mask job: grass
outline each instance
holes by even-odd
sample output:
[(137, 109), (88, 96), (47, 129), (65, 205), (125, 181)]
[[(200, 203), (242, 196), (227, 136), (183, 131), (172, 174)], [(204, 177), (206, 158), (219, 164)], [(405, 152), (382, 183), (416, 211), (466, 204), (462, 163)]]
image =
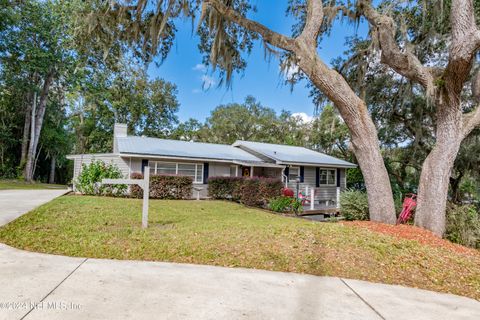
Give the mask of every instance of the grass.
[(22, 180), (10, 179), (1, 179), (0, 182), (0, 190), (23, 189), (64, 189), (67, 187), (64, 185), (53, 184), (37, 183), (39, 182), (28, 183)]
[(321, 223), (281, 216), (231, 203), (214, 201), (165, 201), (151, 200), (150, 205), (149, 229), (141, 230), (141, 200), (82, 196), (63, 196), (25, 215), (0, 229), (0, 241), (9, 245), (26, 250), (74, 256), (102, 258), (150, 260), (253, 268), (351, 278), (393, 284), (398, 284), (467, 296), (480, 300), (480, 254), (473, 250), (467, 254), (441, 247), (428, 246), (417, 241), (400, 239), (357, 226), (338, 223)]

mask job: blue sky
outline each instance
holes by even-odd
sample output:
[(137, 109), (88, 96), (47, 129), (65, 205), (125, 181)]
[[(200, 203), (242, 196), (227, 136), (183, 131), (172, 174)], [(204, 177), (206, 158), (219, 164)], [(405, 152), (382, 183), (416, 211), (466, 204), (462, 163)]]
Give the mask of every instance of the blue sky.
[[(152, 64), (149, 68), (150, 77), (160, 77), (176, 84), (178, 88), (178, 99), (180, 103), (180, 109), (178, 115), (182, 122), (190, 118), (195, 118), (203, 121), (217, 105), (235, 102), (242, 102), (247, 95), (252, 95), (265, 106), (271, 107), (279, 112), (283, 109), (296, 113), (304, 113), (311, 116), (314, 111), (314, 105), (309, 97), (309, 90), (304, 83), (297, 84), (292, 92), (290, 86), (283, 85), (283, 77), (280, 73), (278, 60), (273, 56), (269, 62), (264, 59), (264, 50), (260, 43), (256, 44), (250, 56), (246, 57), (248, 65), (244, 73), (234, 75), (232, 88), (228, 89), (224, 87), (217, 88), (218, 79), (201, 65), (202, 57), (197, 48), (199, 39), (192, 31), (191, 20), (177, 22), (178, 31), (174, 45), (167, 59), (159, 66)], [(258, 11), (248, 17), (263, 23), (276, 31), (289, 35), (293, 20), (285, 16), (287, 1), (257, 0), (256, 4)], [(345, 37), (353, 35), (357, 32), (362, 35), (367, 31), (363, 23), (357, 31), (351, 24), (337, 22), (330, 37), (322, 42), (322, 47), (319, 52), (323, 60), (328, 63), (334, 58), (342, 54), (344, 50)], [(201, 86), (204, 82), (211, 85), (210, 89), (204, 91)]]

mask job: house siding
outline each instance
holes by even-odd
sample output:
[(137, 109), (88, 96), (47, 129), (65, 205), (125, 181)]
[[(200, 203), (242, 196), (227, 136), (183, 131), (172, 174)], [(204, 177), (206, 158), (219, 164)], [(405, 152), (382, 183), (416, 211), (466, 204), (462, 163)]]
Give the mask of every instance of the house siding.
[(346, 169), (342, 168), (340, 169), (336, 169), (340, 171), (340, 185), (341, 191), (345, 191), (346, 189)]
[(98, 155), (94, 154), (88, 155), (80, 155), (74, 159), (74, 178), (78, 177), (82, 169), (82, 165), (87, 165), (94, 161), (100, 160), (108, 164), (113, 164), (117, 166), (125, 177), (129, 176), (130, 170), (128, 161), (113, 154), (111, 155)]
[(123, 158), (130, 164), (131, 172), (132, 173), (136, 172), (137, 173), (141, 173), (142, 171), (142, 159), (138, 158)]
[[(310, 196), (310, 191), (306, 192), (308, 187), (308, 190), (315, 189), (315, 201), (330, 201), (335, 202), (337, 197), (337, 186), (326, 186), (322, 185), (316, 188), (316, 167), (304, 167), (304, 182), (299, 184), (299, 191), (305, 193), (307, 196)], [(344, 191), (346, 188), (346, 178), (345, 169), (341, 168), (337, 168), (340, 174), (340, 191)], [(287, 185), (292, 190), (296, 191), (296, 182), (290, 180)]]
[[(161, 162), (176, 162), (204, 164), (204, 161), (181, 161), (177, 160), (146, 158), (120, 157), (115, 154), (91, 154), (89, 155), (78, 155), (74, 157), (74, 181), (80, 173), (83, 164), (89, 165), (93, 160), (98, 160), (116, 165), (121, 171), (125, 177), (129, 177), (134, 172), (141, 172), (142, 168), (142, 160), (156, 161)], [(336, 201), (337, 193), (337, 186), (324, 186), (316, 187), (316, 167), (308, 166), (304, 166), (304, 182), (299, 184), (299, 190), (305, 193), (307, 189), (315, 188), (315, 201)], [(232, 165), (227, 163), (209, 162), (209, 172), (208, 177), (225, 176), (230, 176), (230, 169)], [(346, 169), (342, 168), (336, 168), (339, 172), (340, 182), (340, 190), (343, 191), (346, 189)], [(267, 174), (267, 176), (274, 176), (281, 179), (281, 169), (275, 168), (264, 168), (263, 174)], [(208, 184), (196, 184), (193, 186), (201, 188), (200, 197), (204, 198), (208, 197)], [(296, 191), (296, 183), (292, 181), (287, 184), (292, 190)], [(196, 198), (197, 192), (192, 189), (192, 198)], [(238, 167), (238, 175), (241, 175), (240, 165)]]
[(113, 154), (87, 154), (83, 155), (79, 155), (74, 158), (73, 182), (74, 186), (73, 187), (76, 191), (75, 182), (76, 178), (80, 175), (83, 165), (88, 165), (94, 161), (98, 161), (98, 160), (102, 161), (107, 164), (113, 164), (117, 166), (120, 170), (125, 178), (129, 176), (131, 171), (130, 170), (129, 159), (121, 158), (117, 155)]

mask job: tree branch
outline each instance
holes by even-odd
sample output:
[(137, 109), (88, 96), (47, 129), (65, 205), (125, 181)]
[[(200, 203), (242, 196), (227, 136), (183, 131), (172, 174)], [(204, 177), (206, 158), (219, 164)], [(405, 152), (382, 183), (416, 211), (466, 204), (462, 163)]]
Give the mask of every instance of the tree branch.
[(452, 0), (451, 11), (452, 41), (450, 49), (449, 61), (445, 71), (445, 80), (448, 89), (452, 90), (455, 95), (460, 95), (465, 81), (468, 76), (471, 69), (473, 60), (480, 47), (480, 32), (476, 26), (474, 13), (473, 0)]
[(303, 39), (305, 41), (316, 50), (317, 44), (317, 40), (320, 33), (321, 28), (323, 21), (324, 14), (323, 9), (323, 5), (322, 0), (307, 0), (307, 14), (305, 26), (302, 32), (299, 37), (299, 39)]
[(245, 28), (250, 31), (258, 33), (265, 41), (279, 48), (289, 51), (293, 51), (294, 47), (294, 39), (271, 30), (265, 26), (255, 21), (249, 19), (241, 15), (237, 12), (231, 8), (225, 5), (222, 1), (216, 0), (204, 0), (203, 4), (211, 7), (221, 14), (224, 18), (237, 24)]
[(464, 114), (463, 119), (463, 136), (466, 137), (470, 134), (470, 132), (480, 125), (480, 105), (479, 105), (472, 111), (466, 114)]
[(417, 57), (413, 53), (408, 50), (402, 50), (395, 41), (396, 28), (394, 20), (389, 16), (381, 14), (372, 6), (371, 0), (358, 0), (358, 7), (361, 14), (364, 15), (378, 36), (381, 52), (381, 62), (387, 65), (401, 75), (409, 79), (422, 85), (427, 90), (427, 94), (433, 93), (434, 85), (433, 75), (427, 67), (423, 66)]

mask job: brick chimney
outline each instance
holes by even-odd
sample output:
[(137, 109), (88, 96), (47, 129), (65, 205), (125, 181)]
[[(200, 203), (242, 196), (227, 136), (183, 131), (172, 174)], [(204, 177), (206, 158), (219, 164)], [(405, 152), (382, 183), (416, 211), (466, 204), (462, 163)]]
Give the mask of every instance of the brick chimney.
[(127, 137), (127, 124), (119, 123), (115, 123), (114, 128), (114, 136), (113, 147), (113, 151), (116, 155), (118, 152), (119, 154), (117, 138)]

